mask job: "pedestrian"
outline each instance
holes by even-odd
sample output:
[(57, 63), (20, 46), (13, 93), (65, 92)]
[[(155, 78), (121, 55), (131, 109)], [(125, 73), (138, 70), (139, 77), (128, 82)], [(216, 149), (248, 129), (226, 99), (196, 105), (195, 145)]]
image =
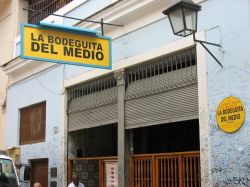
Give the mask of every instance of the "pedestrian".
[(33, 187), (42, 187), (42, 186), (39, 182), (35, 182), (37, 183), (34, 183)]
[(85, 187), (84, 184), (79, 182), (79, 177), (76, 175), (72, 175), (72, 182), (67, 186), (70, 187)]

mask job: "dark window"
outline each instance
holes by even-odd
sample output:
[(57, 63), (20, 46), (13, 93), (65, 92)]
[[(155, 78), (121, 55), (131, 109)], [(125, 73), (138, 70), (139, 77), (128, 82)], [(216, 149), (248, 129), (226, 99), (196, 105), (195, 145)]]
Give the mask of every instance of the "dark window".
[(46, 102), (42, 102), (42, 103), (37, 104), (24, 108), (20, 110), (20, 144), (27, 144), (32, 143), (41, 142), (45, 141), (46, 118)]
[(134, 129), (133, 132), (134, 138), (133, 142), (134, 146), (134, 154), (142, 154), (161, 153), (174, 152), (195, 151), (199, 151), (199, 120), (198, 119), (194, 120), (184, 121), (172, 123), (152, 126)]
[(108, 124), (110, 125), (105, 125), (86, 129), (72, 132), (69, 132), (69, 147), (75, 148), (75, 150), (71, 149), (68, 150), (77, 157), (100, 157), (113, 156), (117, 156), (117, 124)]

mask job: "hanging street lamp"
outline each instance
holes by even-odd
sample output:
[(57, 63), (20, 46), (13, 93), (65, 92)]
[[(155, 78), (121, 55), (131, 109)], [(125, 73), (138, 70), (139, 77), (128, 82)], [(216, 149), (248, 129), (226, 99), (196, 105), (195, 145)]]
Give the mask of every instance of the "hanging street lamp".
[(193, 3), (193, 1), (191, 0), (179, 0), (177, 1), (176, 1), (172, 4), (165, 10), (164, 9), (163, 14), (167, 15), (170, 21), (171, 26), (174, 34), (180, 36), (185, 37), (192, 34), (193, 36), (194, 41), (200, 43), (208, 52), (218, 63), (222, 68), (223, 68), (222, 64), (220, 62), (204, 44), (207, 44), (219, 47), (221, 47), (221, 45), (204, 41), (198, 40), (195, 37), (195, 33), (197, 32), (197, 28), (198, 12), (199, 11), (201, 10), (201, 6), (197, 4)]
[(170, 7), (163, 11), (163, 14), (168, 15), (174, 34), (177, 35), (185, 37), (196, 32), (197, 30), (197, 12), (201, 10), (201, 6), (194, 3), (190, 0), (183, 0), (171, 5), (170, 6)]

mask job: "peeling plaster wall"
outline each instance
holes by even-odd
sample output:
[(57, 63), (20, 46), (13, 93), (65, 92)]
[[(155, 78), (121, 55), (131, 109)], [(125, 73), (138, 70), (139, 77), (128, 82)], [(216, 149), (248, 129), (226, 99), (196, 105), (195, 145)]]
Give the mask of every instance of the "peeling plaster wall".
[[(60, 96), (61, 88), (61, 84), (63, 77), (63, 70), (62, 66), (58, 66), (42, 72), (36, 75), (26, 79), (20, 82), (9, 87), (8, 93), (7, 118), (7, 141), (8, 147), (16, 146), (21, 148), (20, 160), (22, 164), (29, 164), (30, 160), (44, 158), (48, 158), (48, 164), (49, 172), (51, 167), (57, 167), (57, 178), (50, 178), (50, 174), (48, 172), (49, 181), (57, 181), (59, 187), (61, 186), (63, 167), (63, 165), (60, 152), (62, 139), (60, 131), (64, 130), (62, 122), (61, 110), (60, 109), (61, 103)], [(19, 145), (19, 128), (20, 124), (19, 117), (20, 119), (19, 109), (36, 103), (40, 102), (42, 101), (46, 101), (46, 129), (45, 142), (23, 145)], [(24, 167), (21, 170), (21, 180), (23, 180), (23, 173)]]
[[(204, 135), (209, 137), (204, 145), (203, 149), (206, 149), (205, 145), (210, 149), (208, 157), (211, 165), (206, 166), (211, 177), (211, 185), (208, 180), (205, 186), (221, 187), (228, 186), (233, 187), (250, 186), (250, 127), (250, 86), (249, 82), (250, 78), (250, 70), (249, 47), (250, 40), (249, 33), (250, 33), (249, 4), (248, 0), (235, 1), (231, 0), (207, 1), (202, 11), (200, 23), (206, 24), (212, 21), (219, 26), (206, 30), (206, 41), (214, 41), (222, 44), (224, 52), (215, 47), (208, 47), (222, 63), (225, 68), (221, 68), (211, 56), (207, 53), (205, 58), (207, 69), (208, 108), (208, 115), (209, 131)], [(216, 120), (216, 110), (221, 100), (229, 96), (234, 96), (240, 99), (243, 103), (245, 107), (245, 120), (241, 129), (234, 133), (226, 133), (219, 129)], [(215, 11), (213, 15), (209, 14), (209, 19), (204, 17), (211, 10)]]

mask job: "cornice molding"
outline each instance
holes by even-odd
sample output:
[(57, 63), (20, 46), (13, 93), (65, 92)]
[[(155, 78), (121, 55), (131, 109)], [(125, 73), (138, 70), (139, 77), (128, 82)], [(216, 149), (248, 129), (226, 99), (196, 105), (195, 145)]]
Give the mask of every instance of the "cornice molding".
[[(26, 65), (22, 62), (28, 61), (25, 59), (21, 59), (21, 57), (20, 56), (16, 58), (5, 64), (1, 66), (2, 70), (7, 74), (10, 74), (14, 71)], [(29, 63), (31, 62), (26, 62)], [(31, 61), (30, 59), (29, 61)]]
[[(127, 0), (125, 1), (121, 1), (105, 9), (98, 12), (93, 15), (88, 17), (88, 19), (98, 20), (103, 19), (106, 21), (104, 22), (109, 22), (109, 23), (123, 16), (133, 12), (133, 11), (151, 3), (155, 2), (157, 0)], [(100, 26), (95, 23), (85, 22), (79, 24), (75, 24), (80, 27), (96, 29), (100, 27)]]
[[(168, 1), (154, 0), (128, 0), (126, 1), (121, 1), (116, 3), (112, 6), (102, 11), (96, 13), (87, 18), (93, 20), (99, 20), (103, 19), (105, 22), (124, 25), (123, 27), (119, 27), (105, 26), (104, 31), (105, 34), (113, 39), (115, 39), (121, 36), (134, 31), (161, 19), (167, 17), (161, 13), (161, 9), (168, 4)], [(76, 24), (76, 26), (97, 30), (100, 29), (100, 25), (93, 23), (89, 23), (83, 22), (85, 23)]]
[(8, 85), (11, 85), (25, 79), (29, 77), (45, 70), (52, 67), (57, 66), (59, 65), (57, 64), (45, 62), (36, 61), (32, 60), (22, 59), (19, 57), (17, 57), (8, 63), (8, 64), (1, 66), (2, 70), (8, 75), (9, 75), (9, 80)]

